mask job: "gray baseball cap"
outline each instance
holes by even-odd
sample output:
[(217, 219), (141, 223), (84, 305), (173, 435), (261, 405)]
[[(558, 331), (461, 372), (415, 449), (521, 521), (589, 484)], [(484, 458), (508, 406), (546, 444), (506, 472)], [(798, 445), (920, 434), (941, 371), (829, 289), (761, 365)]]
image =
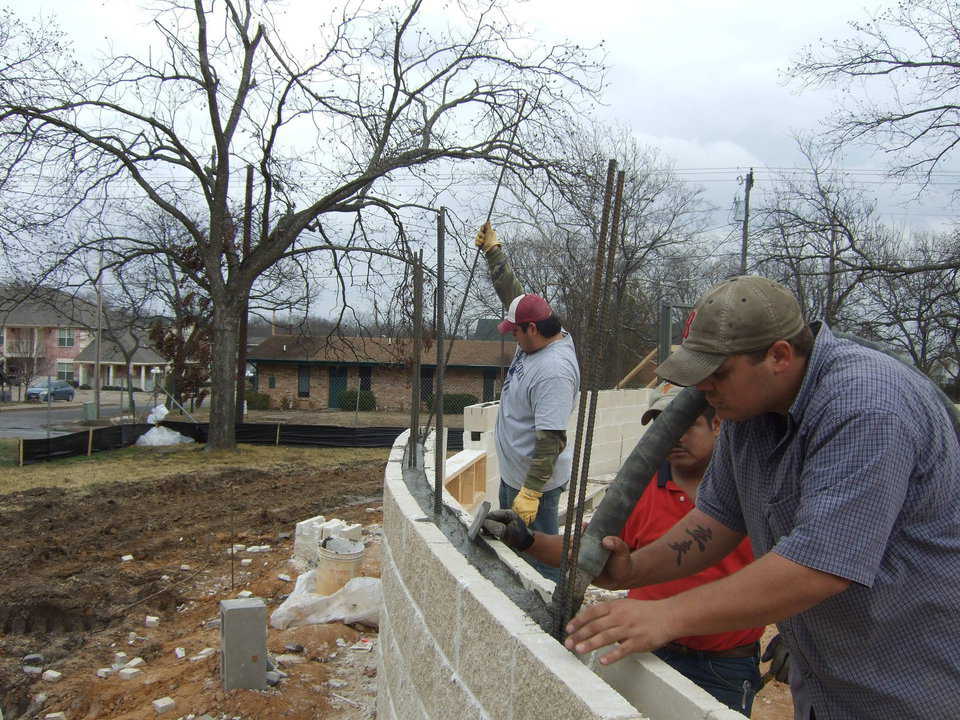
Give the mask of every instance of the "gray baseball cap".
[(700, 300), (687, 318), (681, 346), (657, 368), (656, 373), (660, 378), (682, 386), (695, 385), (708, 377), (731, 355), (747, 353), (765, 349), (778, 340), (790, 338), (800, 332), (805, 324), (798, 301), (786, 287), (774, 281), (758, 276), (738, 276), (724, 282), (707, 292)]
[(641, 424), (645, 425), (651, 421), (665, 409), (682, 390), (682, 387), (668, 383), (661, 383), (654, 391), (649, 407), (643, 414), (641, 418)]

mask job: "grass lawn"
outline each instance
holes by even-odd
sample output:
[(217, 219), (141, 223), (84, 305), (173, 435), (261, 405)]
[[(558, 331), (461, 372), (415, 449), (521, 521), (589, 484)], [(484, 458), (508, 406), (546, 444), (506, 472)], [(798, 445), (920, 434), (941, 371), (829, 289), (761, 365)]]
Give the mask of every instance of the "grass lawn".
[(230, 468), (282, 469), (286, 467), (314, 467), (318, 469), (364, 461), (386, 460), (389, 450), (385, 448), (315, 448), (239, 445), (235, 451), (209, 451), (205, 447), (194, 444), (160, 447), (131, 447), (119, 450), (97, 453), (90, 457), (76, 457), (17, 466), (17, 440), (0, 439), (0, 495), (36, 487), (63, 487), (78, 488), (99, 483), (140, 481), (199, 471), (215, 471)]

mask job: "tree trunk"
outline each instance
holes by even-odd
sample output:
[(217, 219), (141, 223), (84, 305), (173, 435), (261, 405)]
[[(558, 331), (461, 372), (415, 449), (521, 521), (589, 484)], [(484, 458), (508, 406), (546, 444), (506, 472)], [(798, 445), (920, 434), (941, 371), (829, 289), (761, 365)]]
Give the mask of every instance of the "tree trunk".
[(210, 418), (208, 449), (234, 449), (236, 444), (235, 436), (237, 372), (240, 304), (230, 301), (213, 298), (212, 352)]

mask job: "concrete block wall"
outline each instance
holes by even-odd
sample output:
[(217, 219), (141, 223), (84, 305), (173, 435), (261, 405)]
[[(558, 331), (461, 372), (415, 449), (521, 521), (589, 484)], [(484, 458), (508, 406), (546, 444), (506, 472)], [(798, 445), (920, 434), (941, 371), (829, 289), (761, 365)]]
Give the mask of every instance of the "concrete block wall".
[[(377, 717), (381, 720), (734, 720), (743, 716), (729, 710), (650, 654), (616, 664), (609, 678), (623, 686), (617, 689), (541, 629), (500, 590), (476, 571), (425, 514), (407, 488), (402, 475), (403, 446), (408, 438), (405, 432), (394, 445), (385, 471), (381, 573), (383, 600), (380, 617)], [(490, 540), (491, 547), (523, 581), (547, 597), (554, 587), (503, 544)], [(445, 492), (444, 502), (457, 510), (454, 500)], [(429, 470), (417, 480), (432, 483)], [(424, 467), (433, 469), (433, 459), (428, 453)]]
[[(616, 473), (641, 437), (646, 428), (640, 424), (641, 415), (648, 408), (651, 389), (626, 389), (622, 390), (603, 390), (598, 395), (590, 462), (588, 474), (592, 477)], [(499, 469), (496, 453), (495, 426), (499, 402), (490, 402), (467, 407), (464, 414), (464, 449), (487, 451), (487, 499), (493, 501), (497, 498), (499, 483)], [(572, 442), (576, 436), (577, 421), (579, 404), (576, 404), (567, 429), (568, 441)]]

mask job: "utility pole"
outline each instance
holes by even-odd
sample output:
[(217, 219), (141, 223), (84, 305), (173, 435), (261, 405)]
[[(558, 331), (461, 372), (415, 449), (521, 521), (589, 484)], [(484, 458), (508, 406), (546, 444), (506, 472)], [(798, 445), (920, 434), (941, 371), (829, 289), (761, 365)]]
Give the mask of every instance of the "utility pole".
[(99, 251), (98, 270), (96, 287), (97, 297), (96, 353), (95, 360), (94, 387), (95, 410), (96, 420), (101, 420), (101, 368), (102, 346), (102, 285), (103, 263), (103, 240), (101, 239)]
[[(244, 422), (245, 395), (246, 389), (246, 366), (247, 354), (249, 290), (241, 302), (242, 306), (238, 336), (238, 355), (236, 397), (236, 418), (238, 423)], [(253, 166), (248, 164), (246, 170), (245, 203), (243, 225), (243, 252), (241, 263), (251, 254), (253, 171)]]
[(745, 187), (744, 210), (742, 229), (742, 237), (740, 261), (740, 274), (743, 275), (747, 273), (747, 257), (749, 216), (750, 208), (750, 194), (754, 183), (753, 168), (751, 168), (745, 179)]

